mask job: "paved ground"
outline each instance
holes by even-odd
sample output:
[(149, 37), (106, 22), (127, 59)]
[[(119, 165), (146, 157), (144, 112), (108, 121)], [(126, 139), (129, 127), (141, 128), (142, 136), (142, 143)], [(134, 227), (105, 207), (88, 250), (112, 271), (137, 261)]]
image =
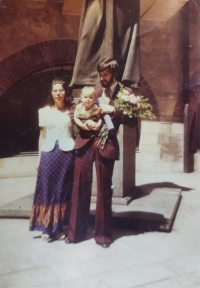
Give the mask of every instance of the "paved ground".
[[(92, 237), (92, 227), (88, 234), (88, 240), (81, 243), (67, 245), (60, 241), (49, 243), (41, 240), (39, 232), (28, 232), (29, 219), (0, 219), (0, 288), (30, 287), (45, 288), (91, 288), (131, 288), (135, 287), (146, 288), (159, 288), (200, 287), (200, 199), (199, 173), (183, 174), (165, 174), (137, 173), (136, 184), (139, 186), (148, 184), (157, 185), (164, 182), (175, 186), (182, 187), (182, 198), (172, 231), (168, 233), (151, 231), (147, 232), (127, 226), (114, 226), (114, 233), (115, 242), (108, 249), (104, 249), (96, 244)], [(12, 201), (30, 194), (32, 190), (33, 181), (29, 178), (28, 189), (16, 190), (10, 179), (8, 184), (3, 178), (0, 182), (1, 187), (0, 198), (1, 206)]]

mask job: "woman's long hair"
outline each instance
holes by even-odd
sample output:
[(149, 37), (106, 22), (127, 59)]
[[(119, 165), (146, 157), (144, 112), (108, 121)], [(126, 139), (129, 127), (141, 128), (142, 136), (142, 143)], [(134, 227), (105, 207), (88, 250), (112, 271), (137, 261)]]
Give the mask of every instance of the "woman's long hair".
[(52, 83), (51, 87), (49, 91), (49, 95), (47, 99), (47, 105), (51, 107), (55, 105), (55, 104), (52, 94), (52, 90), (54, 85), (57, 84), (61, 84), (63, 88), (65, 91), (65, 96), (64, 101), (65, 107), (70, 108), (72, 105), (73, 97), (70, 95), (69, 94), (68, 88), (65, 81), (63, 79), (59, 78), (55, 78), (52, 82)]

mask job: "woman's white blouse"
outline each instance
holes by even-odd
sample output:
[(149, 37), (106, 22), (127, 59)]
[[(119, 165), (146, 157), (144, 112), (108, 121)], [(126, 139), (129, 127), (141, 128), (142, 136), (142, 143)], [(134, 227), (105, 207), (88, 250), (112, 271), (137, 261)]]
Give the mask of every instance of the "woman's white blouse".
[(42, 127), (46, 127), (46, 138), (41, 148), (41, 151), (48, 152), (53, 150), (55, 146), (56, 141), (58, 140), (58, 144), (60, 149), (64, 151), (69, 151), (73, 149), (74, 145), (74, 141), (72, 137), (72, 125), (70, 120), (69, 113), (68, 111), (64, 112), (59, 111), (55, 108), (50, 108), (50, 106), (46, 106), (46, 107), (39, 109), (38, 114), (39, 112), (39, 126)]

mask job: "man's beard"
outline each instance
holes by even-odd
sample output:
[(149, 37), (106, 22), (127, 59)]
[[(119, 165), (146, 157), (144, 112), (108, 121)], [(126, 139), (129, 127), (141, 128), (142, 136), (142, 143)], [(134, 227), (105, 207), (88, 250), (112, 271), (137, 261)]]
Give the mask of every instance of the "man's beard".
[(101, 80), (101, 84), (103, 88), (107, 88), (111, 87), (111, 86), (114, 81), (114, 77), (112, 76), (109, 81)]

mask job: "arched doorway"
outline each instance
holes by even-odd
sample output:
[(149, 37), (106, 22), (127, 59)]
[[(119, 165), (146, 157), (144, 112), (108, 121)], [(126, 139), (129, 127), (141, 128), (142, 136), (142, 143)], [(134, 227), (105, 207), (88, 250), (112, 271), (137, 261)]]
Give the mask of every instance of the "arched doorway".
[(56, 77), (63, 77), (68, 84), (70, 82), (73, 68), (71, 64), (69, 65), (60, 65), (35, 71), (19, 81), (6, 91), (0, 99), (0, 158), (9, 157), (16, 155), (31, 154), (35, 154), (38, 149), (38, 138), (39, 134), (38, 121), (38, 109), (45, 106), (52, 80)]
[(37, 111), (40, 107), (44, 106), (51, 81), (55, 77), (64, 77), (68, 83), (71, 79), (72, 71), (75, 60), (77, 45), (77, 41), (72, 39), (52, 39), (54, 40), (43, 41), (26, 47), (9, 56), (0, 62), (0, 158), (7, 157), (22, 153), (31, 153), (37, 150), (38, 135), (39, 133), (37, 119)]

